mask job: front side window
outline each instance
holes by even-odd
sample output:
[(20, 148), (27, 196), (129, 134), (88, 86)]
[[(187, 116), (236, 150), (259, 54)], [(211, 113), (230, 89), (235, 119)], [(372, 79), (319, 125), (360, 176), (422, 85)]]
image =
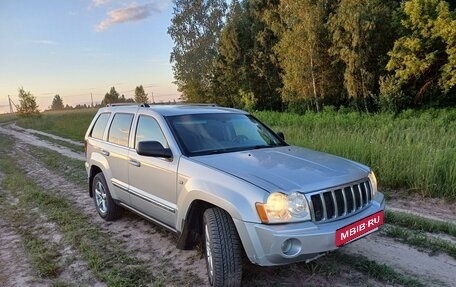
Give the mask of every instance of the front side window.
[(125, 114), (119, 113), (114, 116), (108, 135), (108, 140), (109, 142), (123, 146), (128, 146), (128, 142), (130, 129), (133, 117), (133, 114)]
[(103, 139), (104, 132), (109, 118), (110, 117), (110, 113), (103, 113), (101, 114), (100, 114), (95, 123), (91, 133), (91, 137), (99, 139)]
[(137, 128), (135, 139), (135, 148), (140, 141), (156, 141), (161, 143), (164, 148), (168, 148), (169, 146), (161, 129), (159, 125), (155, 119), (151, 117), (141, 115), (139, 118)]
[(277, 136), (268, 128), (252, 116), (243, 114), (223, 113), (215, 114), (195, 114), (166, 117), (178, 141), (181, 148), (186, 155), (193, 156), (222, 153), (272, 147), (282, 146), (287, 144)]

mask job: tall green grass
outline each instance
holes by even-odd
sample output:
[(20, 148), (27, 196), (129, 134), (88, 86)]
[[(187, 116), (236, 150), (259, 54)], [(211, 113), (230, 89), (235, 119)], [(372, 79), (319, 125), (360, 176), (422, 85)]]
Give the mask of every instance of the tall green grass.
[(71, 139), (78, 141), (83, 141), (84, 136), (88, 126), (92, 120), (98, 109), (79, 109), (77, 110), (51, 111), (47, 111), (41, 114), (40, 118), (19, 118), (18, 125), (22, 127), (34, 129), (46, 132)]
[[(289, 143), (334, 154), (352, 159), (371, 166), (377, 175), (381, 187), (402, 188), (428, 196), (442, 197), (452, 200), (456, 200), (456, 109), (440, 110), (431, 109), (423, 111), (416, 111), (408, 110), (397, 115), (391, 114), (362, 114), (354, 112), (339, 112), (332, 110), (327, 110), (322, 113), (308, 113), (302, 115), (274, 112), (256, 112), (255, 115), (277, 131), (283, 131)], [(46, 112), (38, 119), (20, 119), (18, 123), (21, 126), (40, 130), (76, 140), (82, 141), (84, 134), (96, 111), (95, 109), (55, 112)]]
[(456, 200), (456, 110), (440, 110), (412, 111), (408, 110), (398, 115), (390, 114), (378, 114), (370, 115), (353, 112), (347, 113), (332, 111), (327, 111), (323, 113), (309, 113), (301, 115), (273, 112), (258, 112), (254, 114), (277, 131), (283, 131), (289, 143), (334, 154), (352, 159), (371, 166), (376, 173), (381, 186), (396, 188), (406, 188), (420, 193), (425, 196), (445, 197), (451, 200)]
[(15, 114), (0, 114), (0, 123), (5, 123), (17, 120), (17, 115)]

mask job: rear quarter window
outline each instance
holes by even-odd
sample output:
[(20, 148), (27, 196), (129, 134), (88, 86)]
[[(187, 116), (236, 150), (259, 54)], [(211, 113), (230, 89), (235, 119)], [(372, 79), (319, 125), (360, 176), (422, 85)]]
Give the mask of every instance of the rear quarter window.
[(98, 117), (91, 132), (90, 136), (97, 139), (103, 139), (104, 132), (108, 121), (110, 116), (110, 113), (101, 113)]
[(133, 118), (133, 114), (128, 114), (116, 113), (112, 121), (108, 136), (108, 140), (109, 142), (123, 146), (128, 146), (128, 142), (132, 120)]

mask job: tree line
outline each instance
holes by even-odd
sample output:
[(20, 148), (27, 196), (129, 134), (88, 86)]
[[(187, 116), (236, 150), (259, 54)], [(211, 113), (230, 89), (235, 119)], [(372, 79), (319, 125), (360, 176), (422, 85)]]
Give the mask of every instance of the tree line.
[[(142, 85), (135, 87), (135, 94), (133, 98), (126, 98), (123, 94), (121, 95), (116, 91), (115, 87), (111, 87), (110, 91), (106, 93), (101, 103), (93, 107), (98, 107), (105, 106), (112, 103), (149, 103), (148, 95), (145, 91)], [(20, 116), (27, 117), (40, 116), (39, 107), (36, 102), (36, 98), (30, 91), (26, 91), (22, 86), (18, 90), (19, 106), (17, 107), (17, 111)], [(88, 108), (92, 106), (84, 104), (78, 104), (73, 107), (68, 104), (64, 105), (62, 97), (58, 94), (56, 94), (53, 99), (49, 110), (58, 110), (81, 109)]]
[(456, 104), (456, 1), (446, 0), (231, 0), (229, 6), (225, 0), (174, 0), (174, 11), (171, 25), (167, 31), (175, 43), (170, 57), (177, 86), (184, 100), (191, 102), (211, 102), (228, 106), (262, 110), (321, 111), (325, 106), (348, 107), (367, 112), (381, 110), (399, 111), (406, 108), (428, 106), (447, 106)]

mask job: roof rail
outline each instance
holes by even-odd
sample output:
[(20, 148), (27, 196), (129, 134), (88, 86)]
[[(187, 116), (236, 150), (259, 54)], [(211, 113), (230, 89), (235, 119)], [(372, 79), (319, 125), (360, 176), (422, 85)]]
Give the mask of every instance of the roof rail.
[(218, 105), (214, 103), (182, 103), (183, 105), (194, 106), (206, 106), (217, 107)]
[(146, 107), (150, 107), (149, 104), (145, 103), (113, 103), (105, 105), (108, 107), (123, 106), (131, 106)]

